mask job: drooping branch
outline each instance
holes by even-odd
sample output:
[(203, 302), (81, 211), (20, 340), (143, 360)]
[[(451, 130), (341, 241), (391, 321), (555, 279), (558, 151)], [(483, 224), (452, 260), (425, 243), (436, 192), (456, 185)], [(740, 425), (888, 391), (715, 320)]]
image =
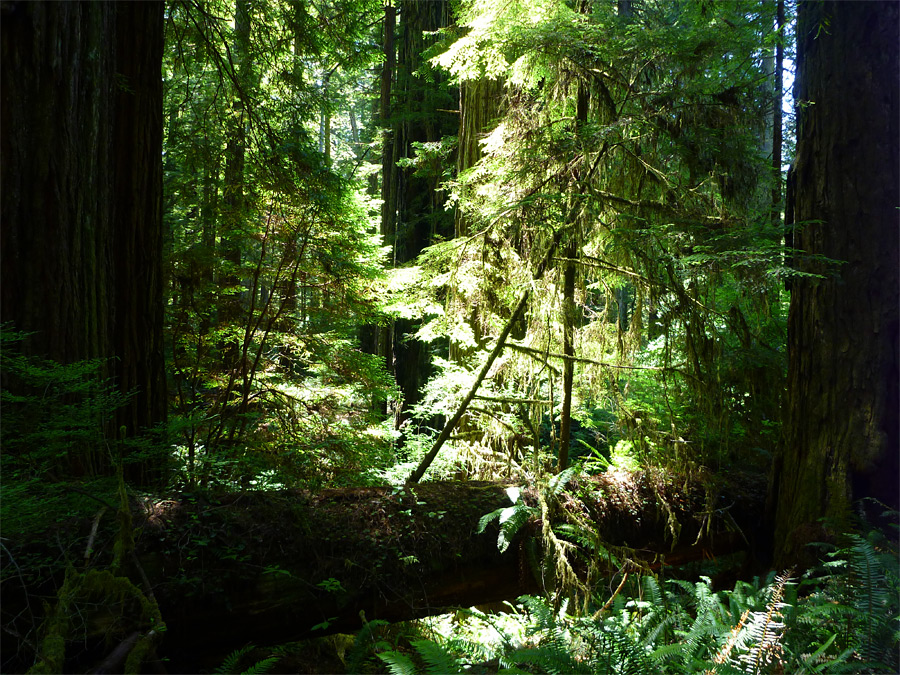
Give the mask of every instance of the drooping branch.
[[(496, 359), (502, 353), (507, 339), (526, 309), (532, 291), (531, 287), (527, 287), (522, 293), (517, 304), (475, 381), (454, 415), (447, 423), (430, 450), (410, 476), (407, 483), (416, 483), (420, 480), (437, 455), (439, 451), (463, 416)], [(575, 199), (569, 209), (563, 226), (557, 229), (543, 257), (532, 275), (535, 281), (540, 280), (554, 259), (555, 253), (564, 236), (568, 235), (573, 228), (582, 205), (582, 199)], [(587, 174), (586, 181), (593, 175), (606, 151), (605, 145), (597, 154)]]
[(551, 358), (555, 358), (575, 363), (582, 363), (610, 368), (636, 370), (667, 371), (673, 371), (680, 372), (673, 368), (628, 365), (611, 363), (583, 357), (578, 357), (571, 355), (539, 350), (514, 343), (507, 343), (511, 349), (531, 355), (537, 355)]

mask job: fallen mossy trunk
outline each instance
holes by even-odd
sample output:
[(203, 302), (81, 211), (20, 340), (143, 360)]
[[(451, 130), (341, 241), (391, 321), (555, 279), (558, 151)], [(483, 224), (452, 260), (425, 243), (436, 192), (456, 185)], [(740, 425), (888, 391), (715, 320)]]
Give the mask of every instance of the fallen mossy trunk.
[[(162, 649), (174, 659), (203, 650), (225, 651), (245, 643), (270, 644), (334, 632), (357, 631), (364, 619), (407, 620), (438, 613), (447, 608), (492, 603), (542, 591), (522, 542), (540, 533), (540, 526), (524, 526), (515, 544), (502, 554), (497, 550), (496, 525), (479, 535), (475, 533), (480, 516), (511, 504), (504, 484), (471, 482), (434, 482), (403, 488), (355, 488), (327, 490), (315, 495), (293, 492), (235, 494), (214, 501), (182, 500), (146, 504), (138, 544), (144, 569), (150, 578), (169, 629)], [(668, 557), (681, 563), (747, 547), (739, 528), (759, 521), (764, 490), (727, 490), (718, 496), (699, 483), (676, 487), (640, 474), (605, 474), (580, 483), (581, 500), (565, 499), (558, 508), (579, 508), (597, 528), (603, 541), (630, 549), (630, 558), (657, 567)]]
[[(479, 519), (485, 514), (511, 505), (506, 484), (482, 482), (432, 482), (398, 488), (380, 487), (333, 489), (313, 494), (297, 491), (183, 495), (170, 499), (145, 498), (134, 504), (135, 553), (141, 569), (132, 569), (135, 580), (152, 590), (167, 628), (158, 653), (181, 672), (213, 668), (230, 652), (244, 644), (276, 644), (334, 632), (353, 632), (373, 618), (394, 622), (435, 614), (452, 607), (488, 604), (543, 590), (529, 551), (540, 551), (541, 523), (525, 524), (504, 554), (497, 549), (497, 524), (476, 535)], [(699, 481), (675, 485), (655, 475), (616, 473), (578, 479), (551, 509), (558, 513), (577, 511), (579, 519), (592, 524), (609, 547), (625, 547), (627, 556), (647, 567), (657, 567), (665, 561), (681, 563), (748, 547), (742, 532), (760, 523), (765, 484), (743, 482), (714, 491)], [(111, 648), (137, 627), (122, 619), (111, 625), (108, 617), (102, 631)], [(539, 503), (535, 489), (525, 488), (522, 500), (533, 506)], [(13, 611), (14, 598), (6, 596), (4, 610)]]

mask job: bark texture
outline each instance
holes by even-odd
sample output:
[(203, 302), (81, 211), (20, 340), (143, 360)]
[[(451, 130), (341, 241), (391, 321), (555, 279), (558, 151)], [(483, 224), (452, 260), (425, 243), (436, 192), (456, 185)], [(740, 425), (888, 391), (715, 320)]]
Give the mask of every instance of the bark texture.
[[(364, 618), (398, 621), (436, 614), (454, 607), (480, 605), (511, 599), (555, 585), (552, 573), (529, 562), (536, 551), (540, 557), (542, 523), (525, 524), (506, 553), (498, 552), (496, 520), (482, 535), (475, 532), (482, 515), (511, 505), (504, 484), (481, 482), (438, 482), (398, 488), (382, 487), (335, 489), (313, 494), (294, 491), (221, 495), (190, 494), (168, 499), (145, 496), (132, 504), (136, 552), (147, 581), (135, 566), (128, 574), (139, 588), (152, 590), (167, 627), (158, 654), (168, 659), (169, 672), (211, 672), (232, 651), (243, 644), (267, 645), (359, 629)], [(631, 548), (630, 557), (655, 568), (747, 548), (765, 493), (764, 481), (735, 477), (733, 485), (716, 489), (696, 481), (667, 483), (661, 475), (614, 473), (583, 479), (576, 492), (593, 496), (577, 501), (565, 494), (549, 510), (555, 521), (566, 511), (595, 526), (606, 544)], [(112, 507), (105, 512), (99, 533), (84, 550), (95, 514), (80, 522), (69, 519), (64, 530), (34, 533), (31, 541), (9, 540), (10, 555), (21, 561), (40, 554), (53, 561), (62, 546), (85, 559), (85, 569), (101, 569), (110, 562), (117, 526)], [(69, 637), (68, 659), (90, 659), (92, 643), (112, 644), (149, 629), (138, 608), (93, 596), (71, 608), (81, 617)], [(3, 622), (21, 635), (29, 634), (27, 603), (20, 582), (4, 585)], [(3, 631), (3, 672), (19, 672), (15, 657), (21, 646), (11, 634)], [(31, 607), (40, 612), (40, 594), (52, 605), (62, 573), (40, 588), (30, 588)], [(537, 492), (525, 487), (522, 499), (531, 506), (537, 506)]]
[[(118, 83), (115, 101), (114, 156), (114, 280), (114, 350), (117, 386), (124, 392), (136, 392), (131, 403), (118, 412), (117, 429), (124, 426), (129, 437), (166, 420), (167, 405), (163, 335), (164, 309), (162, 190), (162, 105), (163, 3), (159, 2), (116, 3), (116, 76)], [(138, 482), (146, 482), (146, 467), (135, 466), (130, 477)]]
[[(136, 524), (143, 528), (138, 546), (168, 627), (164, 649), (175, 660), (216, 645), (225, 650), (244, 643), (269, 644), (323, 634), (312, 626), (328, 621), (325, 633), (358, 630), (361, 610), (367, 619), (406, 620), (439, 613), (451, 607), (496, 602), (542, 591), (539, 572), (529, 565), (525, 539), (540, 537), (540, 525), (523, 528), (519, 541), (503, 554), (498, 552), (496, 523), (481, 535), (474, 534), (481, 515), (511, 504), (503, 484), (466, 482), (421, 484), (398, 492), (389, 488), (331, 489), (313, 497), (294, 493), (235, 496), (217, 503), (183, 502), (146, 505)], [(677, 487), (645, 474), (609, 474), (595, 477), (590, 487), (602, 496), (578, 506), (562, 503), (559, 508), (578, 508), (608, 543), (635, 548), (634, 559), (657, 565), (665, 558), (684, 561), (745, 546), (733, 523), (740, 523), (748, 537), (765, 489), (727, 488), (718, 495), (698, 483)], [(670, 516), (680, 523), (679, 535), (673, 540)], [(710, 523), (709, 533), (696, 543), (706, 517)], [(224, 558), (228, 548), (238, 552), (233, 561)], [(526, 493), (526, 501), (536, 505), (536, 495)], [(209, 540), (204, 548), (195, 542)]]
[(34, 332), (27, 344), (28, 351), (65, 363), (85, 358), (106, 357), (112, 354), (111, 314), (112, 310), (113, 206), (115, 55), (110, 39), (115, 29), (115, 6), (104, 3), (4, 3), (2, 10), (2, 92), (0, 118), (2, 125), (2, 289), (2, 321), (12, 321), (17, 330)]
[(2, 160), (2, 309), (0, 315), (17, 330), (32, 332), (24, 351), (63, 363), (93, 358), (104, 359), (118, 389), (135, 394), (119, 412), (113, 426), (130, 436), (165, 419), (165, 382), (162, 343), (163, 308), (161, 190), (163, 3), (78, 2), (50, 3), (8, 2), (2, 6)]
[[(900, 452), (898, 380), (898, 239), (898, 214), (900, 175), (898, 168), (898, 6), (895, 2), (801, 2), (798, 15), (798, 74), (795, 95), (800, 107), (797, 153), (792, 172), (789, 211), (795, 223), (793, 246), (805, 252), (798, 265), (802, 271), (827, 275), (824, 279), (799, 278), (793, 281), (789, 322), (788, 406), (784, 444), (774, 477), (776, 563), (784, 565), (797, 560), (806, 542), (822, 538), (819, 519), (827, 517), (839, 524), (849, 516), (852, 501), (870, 496), (898, 508), (898, 456)], [(836, 271), (809, 259), (808, 254), (843, 261)]]

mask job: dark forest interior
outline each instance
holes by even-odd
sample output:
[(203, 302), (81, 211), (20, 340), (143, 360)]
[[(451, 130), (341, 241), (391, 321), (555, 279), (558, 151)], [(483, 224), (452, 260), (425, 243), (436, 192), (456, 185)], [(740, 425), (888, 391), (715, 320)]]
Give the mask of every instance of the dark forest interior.
[(1, 671), (11, 673), (900, 673), (900, 138), (900, 4), (887, 0), (177, 0), (134, 2), (34, 2), (0, 2), (0, 260)]

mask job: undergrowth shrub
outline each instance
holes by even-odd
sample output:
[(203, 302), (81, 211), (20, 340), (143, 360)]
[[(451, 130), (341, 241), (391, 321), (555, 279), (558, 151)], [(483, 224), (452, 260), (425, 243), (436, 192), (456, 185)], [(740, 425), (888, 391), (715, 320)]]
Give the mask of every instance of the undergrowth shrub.
[(465, 622), (432, 620), (433, 636), (412, 641), (408, 650), (388, 649), (377, 654), (393, 675), (421, 673), (636, 673), (762, 674), (767, 673), (900, 673), (900, 603), (897, 549), (875, 530), (866, 535), (848, 534), (846, 545), (830, 553), (821, 566), (795, 578), (791, 572), (736, 583), (732, 590), (715, 591), (708, 576), (694, 582), (645, 576), (608, 601), (594, 596), (595, 611), (570, 613), (568, 601), (524, 595), (508, 615), (488, 615), (474, 609), (466, 611)]

